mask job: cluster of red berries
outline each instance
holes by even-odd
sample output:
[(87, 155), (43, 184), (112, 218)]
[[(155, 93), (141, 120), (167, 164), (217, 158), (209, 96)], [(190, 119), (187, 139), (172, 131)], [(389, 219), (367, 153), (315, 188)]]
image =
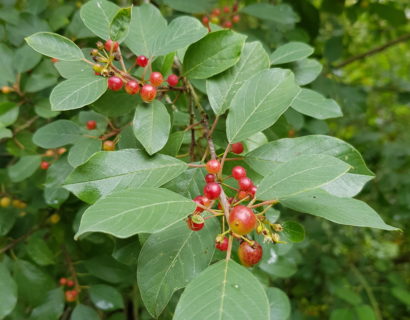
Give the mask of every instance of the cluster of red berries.
[[(70, 289), (72, 290), (66, 290), (65, 293), (65, 298), (66, 302), (75, 302), (77, 299), (78, 295), (78, 291), (74, 289)], [(69, 279), (62, 277), (64, 278), (60, 278), (59, 282), (61, 286), (68, 288), (71, 288), (75, 286), (75, 284), (73, 280)]]
[(213, 9), (210, 15), (206, 15), (202, 17), (202, 21), (205, 26), (208, 27), (210, 22), (216, 24), (223, 26), (225, 28), (232, 28), (234, 23), (235, 24), (240, 21), (240, 17), (237, 13), (238, 9), (238, 5), (237, 3), (232, 6), (233, 7), (226, 6), (222, 8), (217, 8)]
[[(111, 40), (107, 40), (104, 45), (101, 43), (97, 43), (98, 48), (91, 51), (94, 61), (106, 63), (106, 67), (96, 63), (93, 67), (96, 74), (108, 77), (108, 89), (115, 91), (120, 91), (124, 86), (124, 90), (130, 95), (134, 95), (139, 93), (143, 101), (150, 102), (154, 100), (157, 94), (157, 89), (164, 81), (163, 75), (158, 71), (151, 72), (149, 79), (149, 83), (143, 79), (137, 79), (132, 77), (127, 73), (122, 72), (112, 66), (112, 57), (117, 60), (121, 58), (118, 52), (119, 44)], [(138, 66), (144, 68), (148, 67), (149, 59), (142, 55), (136, 57), (134, 66)], [(174, 73), (168, 76), (166, 81), (170, 87), (174, 87), (179, 83), (179, 78)], [(105, 49), (104, 56), (98, 49), (102, 50)]]
[[(48, 149), (43, 155), (43, 157), (48, 158), (52, 158), (57, 159), (68, 150), (67, 149), (63, 147), (55, 150), (53, 149)], [(43, 170), (48, 170), (52, 163), (51, 163), (49, 159), (45, 160), (42, 160), (40, 164), (40, 168)]]

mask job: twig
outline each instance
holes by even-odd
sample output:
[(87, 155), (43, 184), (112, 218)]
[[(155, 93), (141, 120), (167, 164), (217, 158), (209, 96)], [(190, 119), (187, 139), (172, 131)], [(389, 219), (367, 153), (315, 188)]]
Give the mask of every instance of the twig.
[(66, 262), (67, 266), (75, 285), (75, 289), (78, 293), (81, 291), (81, 287), (79, 284), (77, 274), (72, 260), (65, 247), (64, 245), (62, 248), (62, 249)]
[(187, 166), (190, 167), (197, 168), (201, 168), (207, 166), (204, 164), (196, 164), (188, 163)]
[(273, 205), (279, 203), (279, 201), (277, 200), (270, 200), (266, 201), (250, 206), (250, 208), (254, 208), (267, 205)]
[(228, 247), (227, 251), (226, 260), (229, 261), (231, 257), (232, 247), (233, 238), (231, 234), (229, 237), (228, 243)]
[(38, 227), (35, 227), (25, 234), (15, 239), (10, 243), (4, 247), (0, 249), (0, 254), (1, 254), (13, 248), (19, 243), (25, 240), (26, 239), (35, 232), (41, 228), (41, 226), (36, 226)]
[(34, 116), (34, 117), (30, 119), (22, 125), (18, 127), (14, 130), (14, 134), (16, 134), (21, 131), (29, 127), (39, 118), (38, 116)]

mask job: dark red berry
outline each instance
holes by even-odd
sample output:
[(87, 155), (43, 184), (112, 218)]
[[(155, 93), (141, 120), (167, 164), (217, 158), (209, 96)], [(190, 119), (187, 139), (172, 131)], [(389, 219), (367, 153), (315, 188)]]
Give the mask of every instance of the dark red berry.
[(241, 263), (243, 265), (247, 267), (250, 267), (258, 263), (261, 259), (263, 254), (263, 250), (261, 246), (258, 242), (254, 241), (253, 240), (253, 245), (249, 244), (249, 243), (245, 241), (240, 244), (238, 251), (238, 256)]
[[(202, 196), (198, 196), (194, 198), (193, 201), (203, 206), (207, 206), (208, 203), (209, 205), (209, 201), (206, 197)], [(204, 209), (198, 206), (197, 206), (195, 210), (198, 213), (200, 213), (204, 211)]]
[(67, 279), (63, 277), (64, 278), (60, 278), (59, 283), (61, 286), (65, 286), (67, 283)]
[(123, 83), (122, 79), (116, 76), (111, 76), (108, 80), (108, 88), (114, 91), (118, 91), (122, 88), (123, 84)]
[(204, 226), (205, 221), (204, 220), (200, 215), (193, 215), (189, 217), (188, 216), (187, 223), (188, 227), (193, 231), (197, 231), (201, 230)]
[(244, 147), (242, 143), (240, 142), (232, 144), (231, 148), (233, 153), (237, 154), (241, 154), (244, 150)]
[(125, 90), (128, 94), (133, 95), (138, 93), (140, 89), (139, 84), (137, 81), (133, 80), (126, 82)]
[(243, 177), (238, 180), (240, 190), (246, 191), (250, 189), (251, 188), (253, 184), (251, 179), (247, 177)]
[(209, 18), (207, 16), (203, 16), (202, 19), (203, 24), (206, 26), (208, 26), (209, 22)]
[(109, 51), (116, 52), (118, 50), (119, 44), (118, 42), (115, 42), (110, 39), (106, 41), (104, 45), (106, 51), (111, 52)]
[(150, 102), (154, 100), (156, 96), (157, 91), (155, 87), (153, 85), (149, 84), (145, 84), (141, 89), (140, 95), (141, 95), (142, 100), (146, 102)]
[(75, 284), (73, 280), (69, 279), (67, 281), (67, 287), (73, 287)]
[(235, 166), (232, 170), (232, 175), (234, 178), (234, 179), (238, 180), (244, 177), (246, 177), (246, 169), (241, 166)]
[(223, 251), (227, 251), (228, 247), (228, 245), (229, 241), (227, 237), (224, 237), (223, 240), (218, 242), (218, 240), (215, 244), (215, 246), (218, 250)]
[(65, 292), (65, 300), (68, 302), (75, 302), (77, 298), (78, 292), (75, 290), (69, 290)]
[(207, 174), (205, 177), (205, 181), (208, 183), (213, 182), (215, 182), (215, 175), (213, 174)]
[(136, 58), (136, 63), (141, 67), (145, 67), (148, 63), (148, 58), (142, 55), (141, 55)]
[(150, 81), (153, 86), (157, 87), (161, 85), (164, 80), (162, 74), (159, 72), (152, 72), (150, 76)]
[(212, 15), (217, 16), (219, 16), (221, 14), (221, 10), (218, 8), (216, 8), (212, 10)]
[(87, 120), (86, 126), (88, 130), (94, 130), (96, 128), (97, 124), (98, 123), (94, 120), (89, 120), (88, 122)]
[(224, 28), (228, 28), (229, 29), (233, 27), (231, 26), (233, 26), (231, 21), (225, 21), (223, 25)]
[(229, 13), (230, 11), (230, 7), (226, 6), (223, 8), (223, 10), (225, 13)]
[(253, 187), (252, 185), (248, 192), (252, 197), (252, 198), (255, 197), (257, 191), (257, 187), (253, 185)]
[(221, 188), (219, 184), (215, 182), (210, 182), (212, 183), (207, 183), (204, 188), (204, 194), (208, 199), (213, 200), (218, 198), (221, 192)]
[(50, 163), (46, 161), (42, 161), (40, 164), (40, 168), (43, 170), (47, 170), (50, 166)]
[(234, 23), (238, 23), (240, 20), (240, 16), (238, 15), (234, 15), (232, 18), (232, 22)]
[(221, 168), (221, 165), (219, 161), (215, 159), (211, 159), (213, 160), (209, 160), (206, 164), (206, 170), (210, 173), (211, 173), (215, 174), (219, 172)]
[(256, 216), (251, 209), (247, 207), (242, 205), (238, 205), (231, 210), (229, 217), (229, 224), (233, 232), (240, 235), (244, 235), (247, 234), (255, 229), (257, 222)]
[(174, 75), (176, 74), (172, 74), (168, 76), (167, 81), (170, 87), (171, 86), (175, 86), (177, 85), (179, 80), (178, 76)]

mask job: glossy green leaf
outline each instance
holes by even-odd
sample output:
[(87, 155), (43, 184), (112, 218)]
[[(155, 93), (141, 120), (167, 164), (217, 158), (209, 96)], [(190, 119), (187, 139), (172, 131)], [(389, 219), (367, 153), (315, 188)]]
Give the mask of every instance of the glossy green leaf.
[(171, 124), (169, 113), (163, 103), (158, 100), (154, 100), (151, 104), (140, 104), (136, 109), (133, 121), (133, 130), (136, 137), (143, 146), (147, 152), (151, 155), (162, 149), (164, 147), (168, 140)]
[(368, 227), (387, 230), (398, 230), (397, 228), (387, 225), (373, 209), (364, 202), (355, 199), (347, 198), (342, 198), (333, 196), (322, 190), (314, 190), (309, 192), (304, 193), (282, 200), (281, 203), (285, 206), (299, 212), (307, 213), (324, 218), (333, 222), (340, 224), (363, 227)]
[(28, 241), (26, 246), (27, 252), (28, 254), (35, 263), (41, 266), (45, 266), (50, 265), (55, 263), (55, 261), (54, 256), (51, 250), (48, 246), (46, 241), (38, 236), (32, 236)]
[(295, 65), (293, 69), (295, 76), (296, 82), (300, 85), (305, 85), (310, 83), (316, 79), (320, 74), (323, 68), (323, 66), (317, 60), (313, 59), (306, 59), (295, 62)]
[(1, 300), (0, 307), (0, 319), (4, 319), (6, 316), (12, 312), (17, 303), (17, 286), (14, 280), (6, 266), (6, 265), (3, 261), (0, 265), (0, 302)]
[(7, 45), (3, 43), (0, 43), (0, 65), (2, 69), (2, 71), (0, 74), (0, 86), (3, 86), (10, 85), (14, 82), (15, 78), (15, 73), (13, 69), (14, 56), (14, 52)]
[[(101, 196), (106, 195), (114, 191), (128, 188), (149, 187), (157, 187), (162, 185), (181, 174), (186, 168), (186, 164), (180, 160), (164, 155), (157, 155), (149, 158), (143, 151), (132, 149), (125, 149), (120, 151), (100, 152), (96, 153), (84, 164), (76, 168), (71, 175), (67, 178), (65, 188), (72, 192), (83, 201), (91, 203), (95, 202)], [(110, 170), (105, 169), (109, 166)]]
[(78, 76), (80, 74), (85, 73), (90, 74), (94, 74), (94, 72), (89, 64), (84, 61), (59, 61), (55, 63), (54, 62), (55, 69), (56, 68), (60, 75), (66, 79), (67, 79)]
[(164, 0), (164, 3), (174, 9), (182, 12), (193, 13), (205, 13), (209, 12), (214, 8), (217, 6), (217, 0), (194, 0), (196, 1), (188, 0)]
[(48, 320), (59, 319), (62, 314), (63, 314), (65, 302), (64, 301), (64, 294), (62, 288), (57, 288), (49, 291), (43, 298), (44, 300), (42, 304), (33, 309), (32, 314), (31, 312), (30, 320)]
[(36, 131), (33, 137), (33, 142), (37, 145), (41, 147), (46, 149), (51, 148), (55, 148), (74, 143), (78, 139), (80, 138), (80, 129), (78, 125), (71, 121), (67, 120), (57, 120), (42, 127)]
[(101, 150), (102, 142), (98, 138), (80, 137), (73, 145), (70, 149), (68, 156), (68, 162), (72, 167), (76, 167), (84, 163), (95, 153)]
[(227, 136), (229, 142), (237, 142), (245, 139), (253, 134), (268, 128), (275, 123), (278, 119), (287, 109), (298, 92), (298, 87), (295, 83), (293, 75), (289, 70), (280, 69), (276, 68), (262, 71), (247, 80), (239, 89), (233, 98), (227, 120), (226, 130)]
[(282, 4), (274, 5), (266, 3), (256, 3), (245, 7), (240, 11), (242, 12), (255, 17), (265, 20), (271, 21), (282, 24), (293, 24), (299, 21), (299, 18), (290, 5), (286, 4)]
[(106, 311), (111, 311), (124, 308), (124, 304), (123, 299), (120, 292), (114, 287), (103, 284), (99, 284), (95, 285), (90, 285), (89, 292), (91, 300), (97, 308)]
[(257, 279), (244, 267), (231, 260), (227, 261), (225, 259), (216, 263), (209, 267), (193, 280), (189, 284), (183, 293), (176, 308), (173, 320), (204, 319), (219, 319), (224, 320), (231, 319), (244, 320), (249, 319), (270, 320), (270, 312), (269, 303), (264, 289)]
[(135, 190), (125, 190), (112, 193), (105, 197), (99, 200), (85, 211), (82, 217), (79, 230), (76, 235), (76, 238), (85, 233), (90, 232), (102, 232), (110, 234), (120, 238), (126, 238), (139, 233), (151, 233), (160, 231), (176, 223), (194, 211), (195, 207), (195, 203), (191, 200), (183, 197), (166, 189), (156, 188), (140, 188)]
[(263, 179), (258, 186), (256, 197), (262, 200), (268, 200), (275, 199), (280, 200), (318, 188), (340, 177), (350, 169), (350, 165), (334, 157), (322, 154), (313, 154), (309, 155), (301, 155), (287, 162), (278, 165), (267, 175)]
[(294, 242), (300, 242), (304, 240), (305, 236), (305, 232), (304, 227), (300, 224), (294, 221), (287, 221), (282, 224), (283, 228), (283, 233), (289, 241)]
[(251, 42), (245, 44), (238, 62), (233, 67), (218, 75), (207, 80), (206, 85), (206, 91), (213, 111), (218, 115), (222, 114), (231, 106), (232, 99), (237, 91), (244, 82), (258, 72), (269, 67), (269, 57), (260, 42)]
[(171, 181), (163, 186), (171, 190), (184, 196), (192, 199), (203, 192), (203, 189), (205, 185), (205, 179), (206, 171), (202, 168), (191, 168), (186, 170), (181, 174)]
[(76, 61), (85, 58), (80, 48), (73, 42), (69, 39), (57, 34), (48, 32), (38, 32), (25, 39), (27, 43), (31, 48), (40, 53), (44, 55), (66, 61)]
[(41, 160), (41, 155), (30, 155), (21, 157), (17, 163), (7, 168), (8, 174), (10, 178), (13, 182), (20, 182), (28, 178), (33, 175), (35, 171), (39, 168)]
[(271, 287), (266, 289), (267, 296), (269, 300), (270, 310), (270, 320), (286, 320), (290, 317), (291, 307), (290, 302), (288, 297), (281, 289)]
[(110, 25), (113, 18), (119, 9), (120, 8), (111, 1), (103, 0), (93, 0), (86, 3), (81, 7), (80, 16), (86, 27), (96, 35), (104, 40), (108, 40), (110, 37)]
[(291, 107), (301, 113), (318, 119), (325, 119), (332, 118), (341, 117), (343, 114), (340, 107), (335, 100), (331, 99), (327, 99), (323, 96), (317, 92), (309, 89), (302, 88), (292, 103)]
[(47, 171), (47, 175), (45, 183), (44, 198), (47, 204), (53, 207), (57, 207), (63, 203), (69, 196), (69, 191), (61, 187), (67, 176), (72, 172), (73, 168), (68, 162), (66, 156), (62, 156), (62, 157), (53, 163), (51, 167)]
[(306, 58), (311, 55), (314, 51), (314, 49), (306, 43), (293, 41), (295, 42), (289, 42), (279, 47), (271, 54), (270, 59), (272, 65), (282, 64), (297, 61)]
[(130, 113), (130, 112), (134, 111), (136, 106), (137, 106), (138, 102), (135, 97), (128, 94), (125, 91), (115, 92), (111, 90), (108, 90), (97, 100), (90, 105), (96, 111), (104, 115), (113, 117), (114, 116), (118, 116)]
[(139, 288), (144, 305), (153, 317), (157, 318), (166, 306), (174, 292), (184, 287), (201, 272), (206, 269), (210, 262), (214, 253), (215, 243), (215, 239), (219, 231), (220, 227), (216, 220), (212, 219), (207, 221), (204, 228), (198, 232), (193, 231), (188, 228), (186, 222), (182, 221), (160, 232), (152, 234), (144, 244), (139, 257), (137, 275)]
[(191, 45), (186, 52), (185, 55), (183, 64), (184, 74), (185, 75), (193, 79), (206, 79), (222, 72), (236, 64), (239, 60), (245, 41), (245, 37), (230, 30), (220, 30), (222, 31), (211, 32), (199, 41)]
[(74, 309), (71, 315), (70, 320), (100, 320), (100, 318), (98, 314), (95, 310), (88, 306), (81, 304), (77, 304)]
[(116, 41), (120, 43), (128, 36), (129, 31), (129, 27), (131, 19), (132, 11), (132, 7), (127, 7), (129, 8), (123, 8), (119, 9), (113, 18), (110, 24), (110, 39), (114, 41)]
[(161, 153), (164, 154), (176, 157), (178, 153), (184, 140), (185, 135), (185, 131), (177, 131), (170, 134), (170, 135), (168, 140), (165, 146), (161, 149)]
[(60, 83), (54, 88), (50, 95), (51, 106), (53, 111), (61, 111), (77, 109), (92, 103), (102, 96), (107, 89), (107, 78), (96, 76), (92, 73), (88, 74), (85, 73), (71, 78)]
[(199, 20), (192, 17), (183, 16), (172, 20), (164, 32), (160, 33), (152, 44), (152, 55), (157, 56), (164, 55), (178, 50), (179, 49), (185, 48), (204, 37), (209, 31), (203, 26)]
[(157, 8), (150, 4), (145, 3), (140, 6), (135, 6), (132, 10), (132, 17), (130, 25), (128, 37), (126, 38), (125, 43), (134, 54), (139, 55), (144, 55), (149, 58), (153, 56), (153, 46), (157, 38), (166, 30), (167, 24), (165, 19)]

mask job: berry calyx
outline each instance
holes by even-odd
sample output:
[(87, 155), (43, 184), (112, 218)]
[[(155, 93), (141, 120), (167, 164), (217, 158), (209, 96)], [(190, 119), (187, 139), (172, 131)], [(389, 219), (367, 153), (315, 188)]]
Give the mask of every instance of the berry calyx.
[(219, 172), (221, 168), (221, 165), (219, 161), (215, 159), (211, 159), (213, 160), (209, 160), (206, 164), (206, 169), (208, 173), (212, 173), (215, 174)]
[(10, 197), (2, 197), (0, 200), (0, 207), (5, 208), (10, 206), (11, 202), (11, 201)]
[(231, 21), (225, 21), (223, 25), (224, 28), (228, 28), (229, 29), (233, 27), (231, 26), (233, 26)]
[(167, 81), (170, 87), (171, 86), (175, 86), (177, 85), (179, 80), (178, 76), (174, 75), (176, 74), (172, 74), (167, 77)]
[(219, 184), (215, 182), (210, 182), (212, 183), (207, 183), (204, 188), (204, 194), (208, 199), (213, 200), (218, 198), (221, 192), (221, 188)]
[(67, 279), (67, 281), (66, 285), (69, 287), (73, 287), (75, 284), (73, 280), (69, 279)]
[(148, 62), (148, 58), (142, 55), (141, 55), (136, 58), (136, 62), (140, 67), (144, 67), (147, 66)]
[(220, 241), (216, 241), (215, 246), (218, 250), (223, 251), (227, 251), (228, 247), (228, 244), (229, 242), (227, 237), (225, 237)]
[(103, 146), (103, 150), (106, 151), (114, 151), (115, 149), (115, 144), (114, 142), (110, 140), (106, 140), (105, 142), (104, 140)]
[[(193, 201), (203, 206), (207, 206), (208, 203), (209, 205), (209, 201), (206, 197), (200, 196), (198, 196), (194, 198)], [(195, 210), (195, 212), (200, 213), (204, 211), (204, 209), (198, 206), (197, 206)]]
[(67, 283), (67, 279), (63, 277), (64, 278), (60, 278), (59, 283), (61, 286), (65, 286)]
[(236, 154), (240, 154), (244, 151), (244, 147), (242, 143), (240, 142), (232, 144), (231, 148), (232, 152)]
[(253, 245), (249, 244), (246, 240), (240, 244), (238, 251), (238, 256), (241, 263), (243, 265), (247, 267), (251, 267), (258, 263), (261, 259), (263, 254), (263, 250), (261, 246), (258, 242), (254, 241), (253, 240)]
[(149, 84), (145, 84), (142, 88), (140, 93), (141, 97), (144, 102), (150, 102), (154, 100), (156, 96), (157, 91), (155, 87), (153, 85)]
[(140, 89), (139, 84), (138, 82), (134, 80), (131, 80), (126, 83), (125, 90), (128, 94), (133, 95), (138, 93)]
[(201, 230), (204, 226), (205, 221), (204, 220), (202, 216), (198, 215), (193, 215), (189, 217), (188, 216), (187, 223), (188, 227), (193, 231), (197, 231)]
[(253, 184), (251, 179), (247, 177), (243, 177), (238, 180), (238, 181), (240, 189), (241, 190), (245, 191), (249, 190), (252, 186)]
[(246, 169), (241, 166), (235, 166), (232, 170), (232, 175), (234, 178), (234, 179), (238, 180), (242, 178), (246, 177)]
[(111, 76), (108, 80), (108, 87), (109, 89), (114, 91), (118, 91), (122, 88), (123, 84), (123, 83), (122, 79), (116, 76)]
[(207, 174), (205, 177), (205, 181), (208, 183), (213, 182), (215, 182), (215, 175), (213, 174), (209, 174), (211, 173)]
[(232, 18), (233, 23), (238, 23), (240, 20), (240, 16), (238, 15), (234, 15)]
[(88, 122), (87, 120), (86, 126), (88, 130), (92, 130), (96, 129), (97, 124), (95, 120), (89, 120)]
[(231, 210), (229, 217), (229, 224), (233, 232), (239, 235), (243, 235), (247, 234), (252, 231), (256, 228), (257, 220), (255, 215), (251, 209), (247, 207), (242, 205), (238, 205)]
[(116, 52), (118, 50), (119, 44), (118, 42), (115, 42), (110, 39), (106, 41), (104, 45), (105, 50), (109, 52)]
[(157, 87), (161, 85), (164, 80), (162, 74), (159, 72), (152, 72), (150, 76), (150, 81), (153, 86)]
[(65, 292), (65, 300), (68, 302), (75, 302), (77, 298), (78, 292), (75, 290), (69, 290)]
[(47, 170), (50, 166), (50, 163), (46, 161), (42, 161), (40, 164), (40, 168), (43, 170)]

